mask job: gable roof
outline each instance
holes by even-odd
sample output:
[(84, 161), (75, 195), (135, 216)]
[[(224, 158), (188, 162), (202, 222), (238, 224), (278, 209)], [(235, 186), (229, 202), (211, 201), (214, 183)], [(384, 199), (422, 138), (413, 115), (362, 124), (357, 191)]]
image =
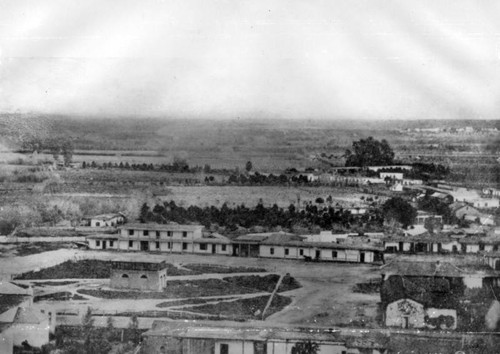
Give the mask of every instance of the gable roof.
[(183, 225), (172, 223), (167, 224), (149, 223), (129, 223), (121, 225), (117, 229), (123, 229), (127, 230), (131, 229), (136, 230), (142, 230), (163, 231), (195, 231), (203, 229), (203, 225)]
[(38, 324), (42, 322), (42, 321), (36, 313), (31, 307), (18, 307), (16, 313), (14, 317), (13, 323), (18, 324)]

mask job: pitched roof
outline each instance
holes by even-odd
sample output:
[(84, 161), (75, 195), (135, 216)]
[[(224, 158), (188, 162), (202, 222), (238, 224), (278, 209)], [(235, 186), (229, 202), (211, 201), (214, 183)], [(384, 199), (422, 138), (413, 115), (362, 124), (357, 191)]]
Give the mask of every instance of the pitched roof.
[(124, 215), (120, 213), (109, 213), (107, 214), (102, 214), (94, 216), (89, 217), (89, 218), (98, 220), (102, 220), (107, 221), (113, 219), (113, 218), (124, 217)]
[(196, 231), (202, 229), (204, 225), (183, 225), (172, 223), (167, 224), (147, 223), (128, 223), (118, 227), (118, 229), (122, 229), (129, 230), (127, 229), (140, 230), (165, 231)]
[(20, 324), (38, 324), (42, 322), (42, 321), (36, 313), (31, 307), (18, 307), (17, 310), (16, 314), (14, 318), (13, 323)]
[(0, 294), (12, 294), (23, 295), (27, 294), (25, 289), (14, 284), (10, 282), (2, 280), (0, 280)]

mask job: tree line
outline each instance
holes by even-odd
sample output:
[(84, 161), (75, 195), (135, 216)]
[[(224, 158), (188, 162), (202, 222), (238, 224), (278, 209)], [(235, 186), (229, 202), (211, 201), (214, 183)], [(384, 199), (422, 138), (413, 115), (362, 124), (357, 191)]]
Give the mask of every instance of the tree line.
[(251, 209), (242, 204), (231, 208), (225, 203), (219, 208), (215, 206), (208, 206), (203, 208), (196, 206), (190, 206), (186, 208), (177, 205), (173, 200), (162, 204), (156, 204), (152, 209), (147, 203), (143, 204), (140, 210), (140, 221), (144, 223), (149, 222), (163, 223), (172, 222), (183, 224), (193, 222), (199, 223), (209, 228), (213, 225), (224, 227), (230, 231), (235, 231), (240, 227), (249, 228), (257, 226), (272, 228), (279, 227), (290, 230), (297, 227), (306, 228), (319, 227), (324, 230), (345, 229), (368, 223), (379, 228), (383, 222), (383, 215), (375, 209), (368, 213), (360, 216), (352, 215), (350, 211), (341, 207), (325, 206), (320, 206), (310, 203), (299, 210), (293, 203), (286, 208), (281, 208), (275, 204), (269, 207), (264, 206), (261, 202)]

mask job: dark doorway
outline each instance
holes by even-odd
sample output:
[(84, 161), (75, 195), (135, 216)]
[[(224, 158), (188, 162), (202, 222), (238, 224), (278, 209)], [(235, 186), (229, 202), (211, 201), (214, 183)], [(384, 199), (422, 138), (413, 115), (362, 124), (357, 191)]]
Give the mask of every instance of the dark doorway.
[(106, 241), (103, 241), (102, 249), (106, 249)]
[(149, 242), (147, 241), (141, 241), (140, 243), (141, 247), (141, 251), (148, 251), (149, 249)]
[(216, 245), (214, 244), (212, 244), (212, 254), (215, 254), (216, 252)]
[(360, 255), (360, 263), (364, 263), (365, 261), (365, 253), (361, 252)]
[(320, 250), (316, 250), (315, 253), (315, 259), (318, 260), (319, 260), (321, 255), (321, 251)]

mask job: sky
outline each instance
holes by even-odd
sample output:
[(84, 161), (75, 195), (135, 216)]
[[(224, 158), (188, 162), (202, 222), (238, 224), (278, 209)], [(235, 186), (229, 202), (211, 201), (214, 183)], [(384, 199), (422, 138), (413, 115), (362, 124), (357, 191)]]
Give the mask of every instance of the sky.
[(0, 0), (0, 112), (113, 116), (151, 116), (188, 118), (393, 119), (499, 119), (500, 110), (500, 1), (494, 0), (113, 0)]

